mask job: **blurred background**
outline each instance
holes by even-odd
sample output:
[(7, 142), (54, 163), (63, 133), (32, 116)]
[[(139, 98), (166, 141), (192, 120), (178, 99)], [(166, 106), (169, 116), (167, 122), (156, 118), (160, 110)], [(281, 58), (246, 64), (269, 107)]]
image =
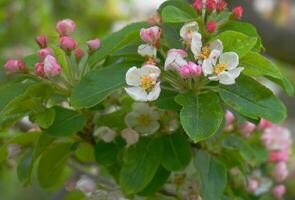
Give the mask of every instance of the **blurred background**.
[[(0, 0), (0, 65), (2, 66), (7, 58), (16, 58), (32, 54), (38, 48), (34, 41), (35, 37), (40, 34), (47, 34), (52, 41), (57, 38), (55, 31), (55, 23), (59, 20), (65, 18), (69, 18), (75, 21), (78, 27), (74, 36), (79, 42), (98, 37), (102, 37), (108, 33), (119, 29), (130, 22), (143, 20), (151, 15), (164, 0)], [(281, 69), (292, 82), (295, 86), (295, 0), (232, 0), (231, 5), (242, 5), (245, 9), (244, 20), (254, 23), (262, 37), (266, 50), (265, 55), (269, 57), (280, 66)], [(40, 189), (36, 184), (28, 188), (23, 188), (18, 181), (16, 176), (15, 165), (12, 161), (8, 166), (0, 166), (0, 200), (5, 200), (58, 199), (58, 193)], [(287, 96), (279, 91), (279, 89), (272, 85), (275, 92), (282, 97), (288, 106), (289, 116), (286, 124), (295, 134), (295, 99)], [(288, 194), (290, 200), (295, 199), (295, 158), (291, 168), (294, 176), (290, 176), (288, 184), (289, 189)], [(2, 68), (0, 70), (0, 85), (4, 78), (4, 73)]]

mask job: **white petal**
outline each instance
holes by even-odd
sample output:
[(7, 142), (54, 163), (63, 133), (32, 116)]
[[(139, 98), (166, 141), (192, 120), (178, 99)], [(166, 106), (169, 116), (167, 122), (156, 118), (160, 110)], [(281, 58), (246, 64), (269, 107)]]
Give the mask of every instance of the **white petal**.
[(207, 79), (214, 81), (218, 81), (220, 79), (218, 77), (214, 75), (214, 76), (207, 77), (209, 78)]
[(153, 101), (155, 100), (159, 97), (161, 90), (160, 83), (159, 81), (149, 93), (147, 97), (148, 102), (149, 101)]
[(156, 111), (152, 108), (150, 108), (149, 114), (153, 120), (159, 120), (160, 119), (160, 115), (159, 112)]
[(132, 128), (132, 127), (136, 126), (137, 122), (138, 113), (134, 112), (131, 112), (129, 113), (125, 116), (124, 120), (127, 126)]
[(228, 73), (230, 73), (233, 78), (236, 79), (238, 76), (239, 78), (240, 73), (245, 69), (242, 67), (238, 67), (234, 69), (228, 71)]
[(210, 47), (211, 51), (213, 50), (217, 50), (222, 53), (223, 51), (223, 45), (222, 41), (218, 39), (219, 40), (216, 40), (212, 42), (209, 44), (209, 49)]
[(212, 50), (210, 54), (208, 59), (211, 59), (212, 60), (212, 64), (215, 65), (216, 65), (217, 61), (221, 54), (221, 51), (215, 49), (213, 50)]
[(187, 64), (187, 62), (183, 57), (178, 54), (169, 54), (166, 59), (164, 67), (165, 71), (171, 70), (175, 70), (177, 71), (181, 66), (182, 68), (182, 66)]
[(144, 66), (140, 68), (140, 71), (141, 75), (145, 75), (147, 76), (152, 75), (155, 77), (153, 78), (158, 78), (160, 76), (161, 70), (157, 67), (153, 65), (144, 65)]
[(126, 74), (126, 78), (125, 79), (127, 84), (131, 86), (139, 86), (140, 82), (140, 71), (137, 67), (133, 67), (129, 69)]
[(180, 36), (185, 40), (190, 40), (191, 38), (191, 36), (189, 34), (193, 32), (197, 32), (199, 31), (199, 27), (196, 21), (191, 21), (193, 22), (186, 23), (180, 30)]
[(142, 113), (149, 111), (151, 109), (149, 105), (147, 103), (143, 102), (135, 102), (134, 104), (133, 102), (132, 109), (133, 111), (139, 114)]
[(144, 45), (140, 45), (138, 48), (138, 54), (144, 57), (156, 57), (157, 51), (157, 49), (156, 48), (152, 46), (147, 44), (142, 44)]
[(130, 97), (137, 101), (147, 101), (147, 92), (143, 89), (140, 87), (128, 87), (130, 88), (125, 88), (125, 90)]
[(231, 85), (235, 83), (235, 79), (232, 77), (230, 73), (226, 72), (222, 72), (216, 76), (218, 77), (220, 83), (226, 85)]
[(227, 64), (227, 69), (230, 70), (234, 69), (235, 68), (239, 65), (239, 57), (237, 53), (233, 52), (228, 52), (224, 53), (220, 56), (219, 63), (226, 64)]
[(202, 69), (204, 76), (207, 76), (213, 73), (213, 68), (212, 61), (211, 59), (207, 59), (203, 61), (202, 65)]
[(196, 32), (194, 32), (192, 36), (191, 49), (191, 50), (195, 57), (199, 55), (201, 51), (202, 45), (202, 37), (200, 33)]

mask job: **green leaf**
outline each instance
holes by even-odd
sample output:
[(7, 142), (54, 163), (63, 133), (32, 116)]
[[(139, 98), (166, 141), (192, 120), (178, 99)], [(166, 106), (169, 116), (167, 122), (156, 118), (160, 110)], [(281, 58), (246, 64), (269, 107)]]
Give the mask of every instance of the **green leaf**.
[(198, 14), (197, 13), (190, 4), (185, 1), (179, 0), (170, 0), (166, 1), (162, 4), (161, 5), (158, 11), (162, 16), (164, 14), (162, 13), (165, 8), (171, 6), (175, 7), (179, 9), (183, 12), (192, 17), (193, 18), (198, 18)]
[(253, 48), (257, 41), (257, 38), (255, 37), (250, 37), (246, 35), (239, 32), (231, 31), (225, 31), (217, 36), (216, 39), (220, 39), (223, 43), (224, 48), (224, 52), (235, 52), (239, 55), (240, 59), (244, 56)]
[(60, 107), (54, 107), (56, 115), (53, 123), (49, 128), (44, 130), (44, 133), (49, 135), (58, 137), (63, 136), (68, 136), (76, 133), (82, 130), (84, 127), (86, 123), (86, 117), (74, 111), (70, 110)]
[(177, 133), (175, 133), (170, 135), (162, 137), (163, 145), (163, 155), (165, 155), (162, 159), (162, 165), (167, 169), (171, 171), (177, 171), (184, 170), (187, 166), (191, 160), (192, 155), (191, 152), (191, 148), (190, 144), (187, 139), (183, 134)]
[(35, 120), (34, 121), (42, 128), (46, 128), (50, 127), (53, 123), (55, 118), (55, 112), (54, 108), (48, 108), (50, 109), (46, 109), (38, 113), (34, 116)]
[(130, 63), (126, 63), (122, 64), (115, 64), (104, 68), (95, 70), (90, 72), (83, 78), (79, 84), (74, 87), (72, 96), (70, 100), (72, 104), (75, 108), (89, 108), (94, 106), (99, 103), (105, 99), (110, 95), (116, 91), (124, 86), (125, 82), (125, 75), (128, 69), (129, 68), (135, 66)]
[(164, 23), (180, 23), (192, 21), (198, 19), (195, 17), (191, 16), (186, 12), (185, 12), (180, 9), (176, 7), (170, 5), (163, 8), (162, 13), (162, 18)]
[(179, 32), (176, 28), (174, 24), (173, 25), (171, 24), (163, 23), (162, 30), (165, 42), (166, 45), (171, 48), (181, 49), (183, 48)]
[(40, 159), (37, 171), (38, 179), (40, 186), (44, 188), (50, 188), (54, 186), (60, 179), (66, 162), (70, 154), (72, 145), (69, 143), (56, 143), (46, 150)]
[(162, 90), (160, 95), (155, 104), (158, 108), (168, 110), (180, 110), (181, 107), (175, 102), (175, 97), (179, 93), (165, 90)]
[(27, 186), (31, 184), (31, 179), (32, 169), (31, 165), (32, 159), (32, 152), (33, 152), (32, 148), (28, 148), (20, 160), (17, 167), (17, 175), (19, 180), (23, 186)]
[(146, 138), (141, 138), (139, 142), (136, 145), (131, 147), (124, 152), (123, 165), (120, 174), (119, 183), (123, 190), (127, 194), (133, 194), (138, 192), (144, 189), (151, 182), (157, 171), (161, 161), (162, 155), (162, 144), (159, 138), (152, 139)]
[(206, 151), (201, 150), (199, 151), (198, 151), (194, 160), (194, 163), (196, 168), (198, 172), (200, 183), (200, 192), (203, 200), (214, 200), (221, 199), (222, 196), (227, 182), (227, 176), (226, 169), (222, 163), (214, 157), (208, 154)]
[(222, 99), (226, 104), (242, 114), (247, 117), (252, 118), (264, 118), (269, 120), (274, 123), (278, 123), (282, 121), (286, 118), (286, 109), (283, 103), (275, 96), (273, 94), (270, 90), (259, 83), (255, 80), (249, 77), (243, 75), (239, 77), (234, 85), (226, 86), (222, 86), (219, 93)]
[(38, 60), (40, 59), (36, 54), (32, 54), (32, 55), (27, 56), (23, 58), (23, 60), (28, 68), (30, 69), (34, 69), (35, 64), (40, 61)]
[(77, 150), (76, 149), (75, 154), (77, 158), (78, 159), (83, 162), (94, 162), (95, 160), (94, 153), (94, 149), (92, 145), (88, 143), (84, 142), (79, 144)]
[(139, 32), (141, 28), (145, 28), (148, 26), (147, 23), (143, 22), (139, 22), (139, 23), (130, 24), (121, 30), (117, 32), (113, 33), (102, 39), (100, 49), (96, 51), (93, 55), (91, 55), (89, 59), (89, 63), (91, 66), (96, 64), (106, 57), (107, 56), (119, 49), (130, 43), (140, 41), (140, 36)]
[(154, 177), (150, 183), (149, 183), (147, 187), (144, 188), (139, 194), (139, 195), (144, 196), (149, 196), (155, 193), (161, 189), (162, 187), (166, 182), (170, 175), (170, 171), (167, 170), (161, 166), (160, 166)]
[(221, 106), (219, 98), (216, 94), (212, 92), (207, 93), (198, 95), (192, 93), (180, 94), (175, 98), (176, 102), (183, 106), (183, 108), (180, 113), (180, 120), (183, 127), (185, 131), (191, 139), (195, 142), (199, 142), (208, 138), (214, 134), (218, 130), (221, 125), (223, 118), (224, 112)]

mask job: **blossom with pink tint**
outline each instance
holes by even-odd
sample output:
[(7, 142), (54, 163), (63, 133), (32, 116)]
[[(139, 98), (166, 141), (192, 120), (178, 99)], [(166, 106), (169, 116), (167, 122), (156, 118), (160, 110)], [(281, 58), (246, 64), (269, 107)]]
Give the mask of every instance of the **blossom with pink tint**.
[(177, 71), (183, 66), (187, 64), (187, 61), (183, 58), (187, 57), (187, 53), (184, 50), (180, 49), (170, 49), (168, 52), (167, 57), (165, 61), (164, 67), (165, 71), (171, 70), (175, 70)]
[(269, 161), (272, 162), (288, 162), (289, 158), (289, 151), (287, 150), (284, 150), (280, 151), (274, 151), (270, 152), (269, 157)]
[(280, 185), (275, 186), (272, 191), (272, 192), (275, 197), (275, 198), (280, 199), (282, 198), (286, 191), (286, 189), (284, 185), (280, 184)]
[(11, 73), (21, 72), (25, 72), (26, 70), (26, 66), (24, 61), (22, 60), (18, 60), (11, 59), (7, 60), (7, 61), (4, 66), (5, 70)]
[(61, 72), (61, 67), (57, 62), (56, 58), (50, 55), (49, 55), (45, 58), (44, 63), (44, 72), (46, 76), (50, 77), (59, 75)]
[(238, 7), (234, 7), (232, 11), (232, 15), (233, 17), (238, 19), (242, 17), (243, 15), (243, 11), (244, 11), (242, 6), (236, 6)]
[(217, 27), (217, 23), (214, 21), (209, 21), (206, 26), (206, 30), (210, 33), (214, 33), (216, 31)]
[(211, 13), (213, 11), (216, 9), (216, 1), (214, 0), (206, 0), (206, 2), (205, 6), (207, 10), (207, 12)]
[(285, 180), (288, 177), (289, 173), (287, 166), (288, 165), (284, 162), (281, 162), (277, 164), (276, 165), (274, 169), (272, 175), (273, 173), (273, 176), (277, 182), (281, 182)]
[(242, 135), (246, 137), (248, 137), (253, 133), (256, 128), (256, 125), (252, 123), (247, 121), (247, 122), (239, 126), (239, 129)]
[(203, 8), (203, 1), (201, 0), (195, 0), (195, 2), (193, 4), (193, 8), (199, 12), (201, 15)]
[(184, 65), (186, 66), (181, 67), (179, 70), (179, 75), (184, 79), (186, 79), (190, 77), (190, 68), (189, 70), (188, 66)]
[(95, 51), (100, 47), (101, 43), (102, 42), (98, 39), (92, 39), (94, 40), (90, 40), (85, 43), (87, 44), (90, 51)]
[(42, 59), (40, 60), (44, 60), (48, 55), (53, 55), (53, 50), (50, 48), (43, 48), (45, 49), (40, 49), (38, 52), (38, 56)]
[(216, 11), (219, 13), (223, 11), (227, 6), (227, 2), (223, 0), (219, 0), (216, 5)]
[(292, 144), (291, 134), (289, 130), (283, 127), (274, 125), (270, 127), (265, 129), (261, 138), (262, 141), (266, 147), (269, 151), (281, 151), (283, 150), (288, 152)]
[(77, 46), (77, 44), (75, 40), (70, 37), (64, 36), (62, 38), (61, 36), (59, 43), (60, 41), (60, 47), (64, 50), (69, 52), (70, 51), (74, 50)]
[(95, 193), (96, 189), (96, 184), (94, 180), (89, 177), (85, 175), (84, 175), (79, 179), (81, 180), (77, 181), (76, 185), (76, 189), (80, 190), (82, 192), (87, 196), (91, 196), (91, 194)]
[(191, 76), (194, 78), (195, 78), (199, 77), (202, 73), (202, 69), (201, 65), (198, 65), (193, 62), (189, 61), (187, 65), (190, 71)]
[(249, 178), (247, 187), (247, 191), (251, 193), (254, 193), (257, 189), (259, 185), (259, 184), (258, 180), (257, 180), (253, 178)]
[(75, 51), (75, 56), (78, 61), (82, 59), (81, 58), (85, 55), (84, 51), (80, 48), (77, 48)]
[(231, 111), (227, 110), (225, 114), (225, 122), (226, 120), (225, 129), (227, 131), (231, 131), (233, 128), (233, 123), (235, 119), (235, 117)]
[(35, 40), (36, 40), (36, 42), (41, 49), (48, 47), (47, 46), (48, 41), (48, 37), (44, 35), (39, 35), (41, 36), (37, 36)]
[(56, 28), (57, 32), (61, 35), (59, 36), (69, 36), (75, 31), (76, 25), (74, 21), (70, 19), (66, 19), (59, 21), (56, 26)]
[(126, 128), (128, 129), (124, 129), (121, 133), (121, 135), (125, 140), (127, 144), (127, 148), (137, 143), (139, 139), (139, 134), (134, 130), (130, 128)]
[(35, 64), (35, 73), (37, 76), (44, 77), (45, 76), (44, 67), (44, 63), (43, 62), (39, 62)]
[(261, 119), (259, 124), (258, 127), (259, 130), (262, 130), (273, 126), (273, 124), (269, 121), (265, 119)]
[(140, 36), (143, 41), (149, 43), (153, 45), (157, 45), (159, 42), (161, 35), (161, 31), (160, 27), (156, 26), (152, 26), (154, 27), (146, 28), (148, 29), (142, 28), (140, 31)]

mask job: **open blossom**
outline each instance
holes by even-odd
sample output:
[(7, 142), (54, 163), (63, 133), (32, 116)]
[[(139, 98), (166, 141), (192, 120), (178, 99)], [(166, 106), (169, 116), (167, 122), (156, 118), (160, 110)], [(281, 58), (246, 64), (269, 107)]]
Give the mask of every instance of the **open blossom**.
[(284, 185), (282, 184), (280, 185), (278, 185), (273, 188), (272, 192), (274, 196), (278, 199), (281, 199), (285, 193), (286, 191), (286, 189)]
[(45, 58), (44, 63), (44, 72), (46, 76), (50, 77), (59, 75), (61, 72), (61, 66), (57, 63), (56, 58), (50, 55), (49, 55)]
[(133, 104), (132, 108), (132, 112), (128, 113), (125, 117), (125, 123), (126, 123), (128, 127), (133, 129), (139, 133), (146, 135), (150, 135), (154, 133), (159, 129), (160, 125), (158, 119), (159, 121), (160, 116), (158, 112), (152, 107), (151, 108), (148, 104), (141, 102), (137, 102)]
[(199, 31), (199, 27), (197, 22), (195, 21), (191, 21), (193, 22), (186, 23), (180, 30), (180, 34), (181, 38), (186, 42), (184, 43), (190, 43), (192, 39), (193, 33), (197, 32)]
[(61, 35), (59, 36), (69, 36), (75, 31), (76, 25), (74, 21), (70, 19), (66, 19), (59, 21), (56, 26), (56, 28), (57, 32)]
[(134, 100), (139, 101), (152, 101), (156, 100), (159, 96), (161, 91), (160, 84), (159, 80), (158, 82), (158, 77), (160, 76), (161, 70), (157, 67), (156, 66), (147, 64), (147, 65), (142, 66), (141, 68), (133, 67), (128, 70), (126, 74), (126, 83), (131, 87), (126, 87), (125, 90), (129, 96), (131, 96)]
[(96, 38), (97, 39), (90, 40), (85, 43), (87, 44), (90, 51), (95, 51), (100, 47), (101, 43), (101, 41), (100, 40)]
[(164, 67), (165, 71), (170, 70), (174, 70), (178, 71), (181, 67), (187, 64), (187, 61), (183, 58), (187, 57), (187, 53), (184, 50), (180, 49), (170, 49), (168, 52), (167, 57), (165, 61)]
[(281, 182), (285, 180), (288, 177), (289, 173), (287, 166), (288, 165), (284, 162), (279, 162), (275, 167), (272, 174), (275, 179), (277, 182)]
[(85, 175), (84, 175), (77, 181), (76, 185), (76, 189), (80, 190), (82, 192), (87, 196), (91, 196), (94, 192), (95, 194), (96, 188), (96, 184), (94, 180)]
[(39, 62), (35, 64), (35, 73), (37, 76), (44, 77), (45, 76), (44, 67), (44, 63), (43, 62)]
[(248, 176), (248, 191), (255, 195), (255, 196), (259, 196), (266, 193), (271, 189), (272, 183), (271, 179), (270, 179), (266, 177), (262, 176), (261, 171), (255, 170), (249, 178)]
[(128, 129), (124, 129), (121, 133), (121, 135), (125, 140), (127, 144), (127, 148), (137, 143), (139, 139), (139, 134), (134, 130), (130, 128), (126, 128)]
[(21, 72), (25, 72), (26, 70), (26, 66), (24, 61), (22, 60), (17, 60), (11, 59), (7, 61), (4, 66), (5, 70), (12, 73)]
[(159, 42), (161, 35), (161, 31), (160, 27), (156, 26), (152, 26), (154, 27), (146, 28), (148, 29), (142, 28), (140, 31), (140, 36), (143, 41), (151, 44), (152, 45), (156, 46)]
[(202, 67), (203, 68), (203, 72), (205, 76), (208, 76), (208, 79), (214, 81), (219, 81), (219, 83), (226, 85), (231, 85), (235, 83), (235, 79), (239, 77), (240, 73), (242, 72), (244, 68), (242, 67), (238, 67), (239, 65), (239, 58), (237, 54), (233, 52), (229, 52), (223, 53), (220, 57), (219, 54), (221, 54), (217, 51), (216, 50), (216, 54), (211, 57), (209, 57), (209, 59), (204, 60)]
[(67, 51), (71, 51), (75, 49), (77, 46), (77, 44), (75, 40), (67, 36), (63, 36), (62, 38), (61, 36), (59, 43), (60, 41), (60, 46), (63, 50)]
[(152, 59), (156, 58), (157, 53), (157, 49), (153, 46), (148, 44), (143, 44), (139, 46), (137, 51), (139, 55), (141, 55), (143, 57), (150, 59)]
[(272, 125), (274, 126), (265, 129), (261, 138), (262, 141), (268, 150), (272, 151), (276, 151), (289, 150), (292, 144), (291, 134), (289, 130), (284, 127)]
[(105, 126), (102, 126), (95, 130), (94, 134), (93, 134), (95, 138), (100, 139), (107, 143), (108, 143), (112, 142), (115, 138), (116, 136), (116, 132), (110, 128)]
[(41, 36), (37, 36), (35, 40), (36, 40), (36, 42), (39, 46), (41, 49), (48, 47), (47, 46), (48, 41), (48, 37), (44, 35), (39, 35)]
[(288, 150), (282, 150), (280, 151), (274, 151), (270, 152), (269, 157), (269, 161), (272, 162), (287, 162), (289, 159), (289, 154), (290, 154)]
[(50, 48), (43, 48), (45, 49), (40, 49), (38, 52), (38, 56), (42, 59), (40, 60), (44, 60), (48, 55), (52, 55), (53, 57), (53, 50)]

